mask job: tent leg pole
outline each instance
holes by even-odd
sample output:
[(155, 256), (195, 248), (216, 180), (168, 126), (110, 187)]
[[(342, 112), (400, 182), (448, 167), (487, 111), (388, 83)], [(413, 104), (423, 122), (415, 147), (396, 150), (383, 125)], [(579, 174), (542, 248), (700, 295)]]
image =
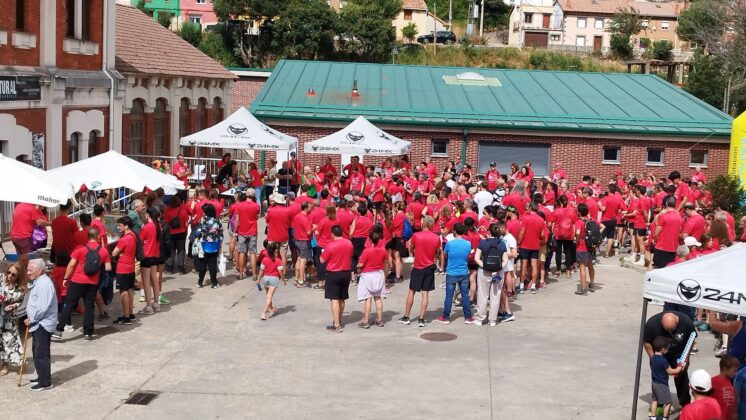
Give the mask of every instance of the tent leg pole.
[(643, 298), (642, 313), (641, 318), (639, 338), (637, 349), (637, 358), (635, 378), (634, 393), (631, 414), (631, 420), (636, 420), (639, 391), (641, 368), (643, 349), (644, 330), (646, 322), (647, 312), (649, 299)]

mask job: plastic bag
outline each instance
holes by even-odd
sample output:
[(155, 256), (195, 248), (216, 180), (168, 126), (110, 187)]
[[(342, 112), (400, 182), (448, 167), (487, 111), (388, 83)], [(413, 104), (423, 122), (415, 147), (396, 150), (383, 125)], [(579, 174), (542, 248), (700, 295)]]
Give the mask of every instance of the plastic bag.
[(225, 277), (226, 273), (227, 265), (227, 259), (223, 253), (221, 253), (219, 258), (218, 267), (221, 277)]

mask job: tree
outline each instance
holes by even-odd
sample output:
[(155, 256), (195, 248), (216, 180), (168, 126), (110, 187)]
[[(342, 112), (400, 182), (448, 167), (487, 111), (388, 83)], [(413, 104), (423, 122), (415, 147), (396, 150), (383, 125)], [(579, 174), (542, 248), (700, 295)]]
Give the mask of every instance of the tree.
[(631, 58), (633, 50), (631, 44), (631, 36), (638, 33), (643, 29), (642, 20), (637, 10), (632, 7), (627, 8), (619, 8), (616, 14), (610, 19), (608, 29), (611, 34), (610, 47), (614, 55), (621, 59), (627, 60)]
[(191, 44), (196, 47), (199, 45), (202, 38), (202, 32), (201, 27), (198, 23), (185, 22), (177, 32), (180, 37)]
[(337, 16), (324, 0), (290, 0), (282, 14), (274, 21), (274, 36), (272, 42), (273, 49), (283, 56), (294, 58), (309, 59), (318, 59), (330, 55), (333, 50), (336, 21)]
[(198, 48), (204, 53), (220, 63), (222, 65), (226, 67), (238, 67), (240, 64), (232, 49), (232, 46), (229, 39), (224, 38), (224, 34), (220, 32), (206, 32), (202, 38)]
[(633, 49), (630, 43), (630, 38), (631, 37), (617, 34), (612, 34), (610, 40), (610, 48), (613, 54), (618, 58), (624, 60), (628, 60), (632, 58), (633, 54)]
[(158, 11), (157, 16), (157, 20), (159, 24), (166, 28), (170, 28), (172, 17), (171, 13), (170, 13), (166, 11)]
[(402, 0), (349, 0), (341, 12), (339, 18), (339, 36), (341, 48), (351, 57), (374, 62), (387, 61), (395, 45), (396, 35), (391, 22), (401, 11)]
[(136, 8), (144, 13), (147, 13), (145, 8), (145, 4), (146, 4), (145, 0), (139, 0), (136, 5)]
[(402, 31), (402, 36), (406, 39), (411, 43), (413, 43), (418, 33), (418, 30), (415, 23), (411, 22), (409, 24), (402, 28), (401, 33)]
[(673, 47), (673, 46), (669, 41), (665, 40), (660, 40), (652, 43), (651, 50), (651, 57), (658, 60), (668, 61), (670, 59)]
[(716, 45), (721, 43), (728, 19), (728, 8), (725, 1), (721, 0), (699, 0), (691, 3), (689, 8), (681, 11), (678, 21), (677, 29), (677, 33), (682, 40), (694, 42), (703, 47), (704, 51), (708, 52), (711, 46)]
[(746, 190), (743, 189), (743, 185), (741, 180), (738, 176), (732, 175), (719, 175), (717, 178), (706, 184), (705, 188), (711, 193), (712, 200), (712, 204), (723, 210), (733, 213), (743, 211), (743, 207), (746, 202)]

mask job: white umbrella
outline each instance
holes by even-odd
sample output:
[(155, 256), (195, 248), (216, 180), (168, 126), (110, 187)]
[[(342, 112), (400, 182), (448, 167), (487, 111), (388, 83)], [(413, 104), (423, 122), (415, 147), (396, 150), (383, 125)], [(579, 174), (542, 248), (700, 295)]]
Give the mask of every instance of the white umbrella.
[(362, 116), (360, 116), (342, 130), (304, 145), (304, 153), (311, 153), (353, 155), (367, 155), (382, 156), (403, 155), (409, 153), (411, 143), (389, 134), (375, 126)]
[(15, 160), (0, 154), (0, 172), (3, 176), (3, 181), (0, 185), (0, 201), (21, 202), (52, 207), (63, 204), (73, 196), (73, 186), (62, 179), (30, 165)]
[(172, 175), (165, 174), (125, 156), (113, 150), (108, 152), (48, 171), (55, 176), (69, 181), (76, 190), (85, 185), (87, 189), (96, 191), (124, 187), (140, 192), (146, 188), (153, 190), (163, 187), (165, 189), (185, 189), (184, 183)]

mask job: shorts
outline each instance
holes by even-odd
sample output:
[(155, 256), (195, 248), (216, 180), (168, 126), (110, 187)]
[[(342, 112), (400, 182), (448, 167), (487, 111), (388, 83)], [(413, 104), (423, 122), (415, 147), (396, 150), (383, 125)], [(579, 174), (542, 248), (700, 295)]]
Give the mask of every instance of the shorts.
[(576, 253), (576, 261), (579, 263), (583, 263), (592, 264), (593, 258), (592, 260), (591, 254), (587, 251), (580, 251)]
[(546, 245), (541, 245), (539, 251), (539, 261), (544, 262), (546, 261), (547, 251), (547, 245), (545, 244)]
[(278, 250), (281, 257), (284, 258), (287, 256), (288, 246), (288, 241), (284, 241), (286, 242), (273, 242), (278, 246)]
[(415, 292), (427, 292), (435, 290), (435, 266), (425, 268), (421, 269), (413, 268), (410, 277), (409, 289)]
[(19, 256), (33, 252), (34, 250), (33, 244), (31, 238), (12, 238), (11, 241), (15, 248), (17, 253)]
[(663, 406), (672, 403), (672, 399), (670, 390), (668, 384), (662, 384), (654, 382), (652, 384), (652, 399), (657, 402), (658, 406)]
[(119, 274), (119, 272), (116, 276), (116, 284), (117, 290), (123, 291), (127, 291), (133, 289), (135, 284), (135, 273)]
[(257, 254), (257, 236), (246, 236), (238, 235), (237, 247), (237, 251), (240, 253)]
[(343, 300), (347, 300), (349, 297), (349, 288), (351, 275), (350, 271), (326, 271), (326, 280), (324, 286), (324, 299)]
[(479, 269), (479, 266), (475, 263), (477, 262), (471, 262), (467, 261), (467, 267), (469, 271), (474, 271)]
[(294, 240), (295, 245), (298, 251), (298, 258), (302, 258), (308, 260), (312, 258), (311, 248), (310, 244), (310, 240)]
[(372, 297), (384, 297), (385, 284), (383, 270), (361, 273), (357, 289), (357, 297), (358, 301), (363, 301)]
[(385, 248), (389, 250), (392, 250), (397, 251), (401, 254), (403, 254), (406, 250), (404, 246), (404, 242), (403, 238), (399, 237), (394, 237), (386, 244)]
[(141, 268), (149, 268), (154, 267), (159, 265), (159, 262), (160, 258), (158, 257), (146, 257), (141, 260), (140, 263)]
[(261, 284), (266, 288), (267, 287), (279, 287), (279, 279), (278, 277), (270, 276), (263, 276), (261, 280)]
[(642, 228), (640, 229), (636, 228), (635, 227), (634, 232), (636, 236), (645, 237), (648, 235), (648, 229), (646, 228)]
[(288, 231), (288, 235), (289, 239), (288, 241), (288, 245), (290, 248), (291, 249), (297, 249), (297, 247), (295, 243), (294, 234), (294, 229), (292, 228), (291, 227)]
[(658, 249), (654, 249), (653, 256), (653, 267), (658, 268), (663, 268), (675, 260), (677, 254), (674, 252), (663, 251)]
[(604, 229), (602, 233), (602, 239), (614, 239), (615, 237), (616, 220), (605, 220), (607, 221), (602, 221), (601, 223), (604, 227)]
[(521, 260), (539, 259), (539, 251), (537, 250), (531, 250), (523, 248), (519, 248), (519, 256)]

